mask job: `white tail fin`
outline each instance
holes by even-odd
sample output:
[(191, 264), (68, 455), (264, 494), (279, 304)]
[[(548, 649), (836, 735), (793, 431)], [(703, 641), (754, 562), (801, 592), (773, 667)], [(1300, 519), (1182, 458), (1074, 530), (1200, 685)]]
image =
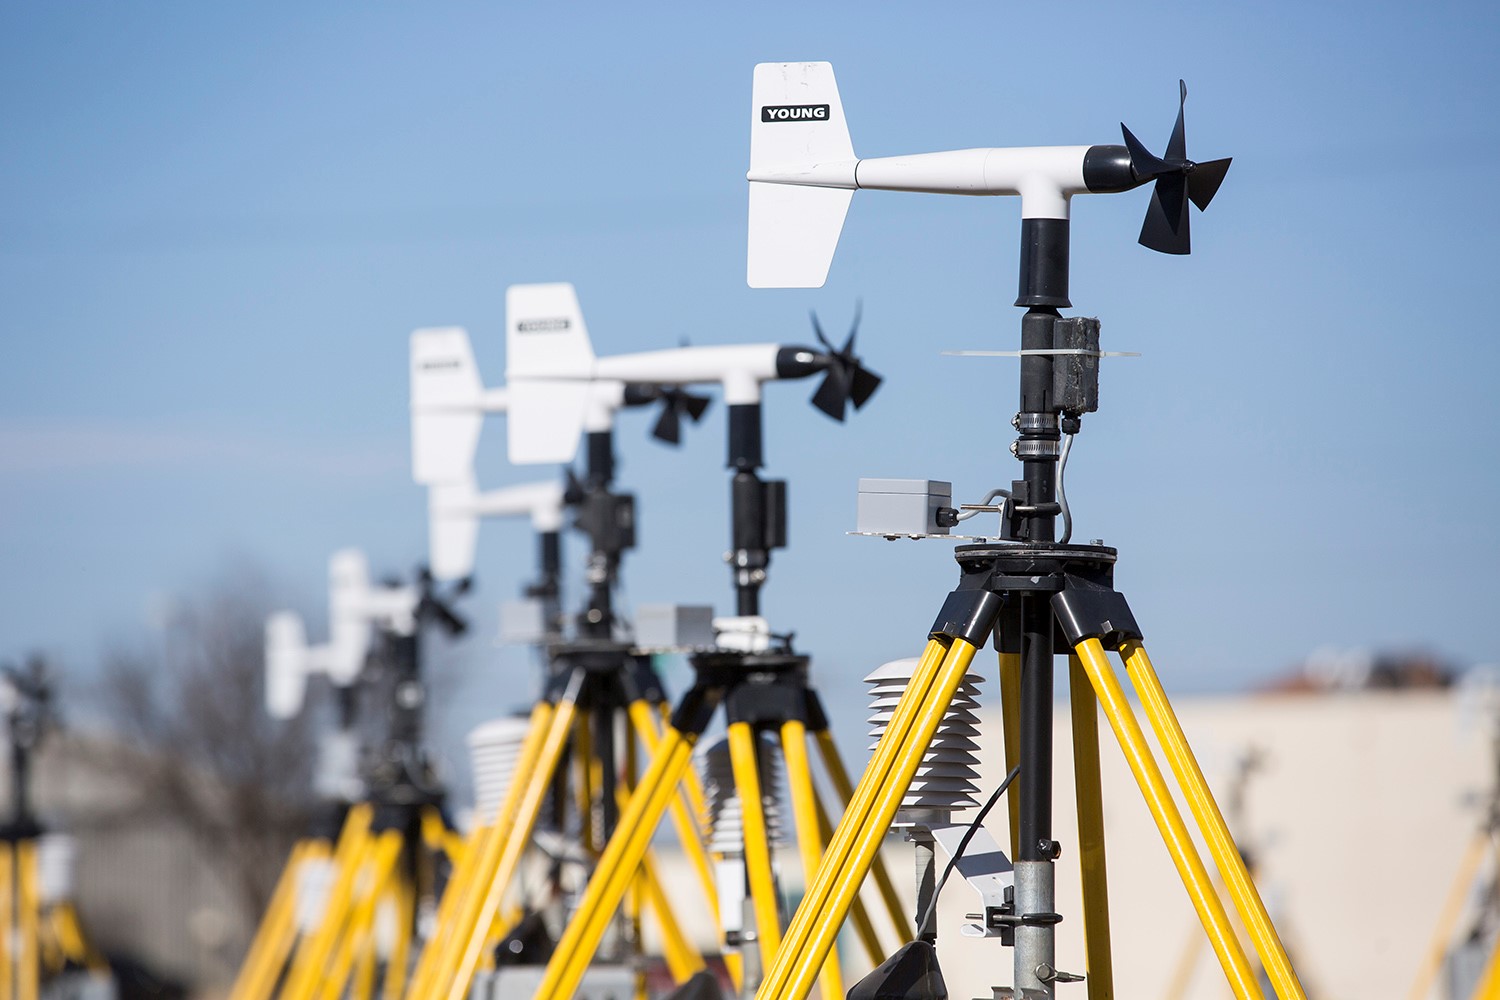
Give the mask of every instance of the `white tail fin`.
[(454, 481), (470, 474), (483, 418), (481, 403), (483, 388), (467, 334), (461, 327), (419, 329), (410, 336), (410, 391), (413, 476), (416, 482), (429, 484)]
[(478, 530), (478, 520), (476, 504), (477, 488), (473, 478), (460, 481), (432, 485), (429, 489), (429, 550), (430, 570), (434, 578), (441, 580), (463, 579), (473, 572)]
[(309, 654), (302, 620), (295, 612), (283, 611), (270, 615), (265, 624), (265, 695), (267, 712), (272, 718), (289, 719), (298, 714), (303, 703), (309, 666)]
[(506, 295), (507, 319), (508, 447), (510, 460), (517, 464), (562, 463), (571, 462), (576, 453), (590, 396), (589, 379), (593, 376), (594, 354), (573, 286), (567, 283), (512, 285)]
[(855, 186), (854, 169), (856, 162), (832, 67), (826, 62), (757, 64), (753, 79), (747, 280), (750, 287), (818, 287), (824, 284)]

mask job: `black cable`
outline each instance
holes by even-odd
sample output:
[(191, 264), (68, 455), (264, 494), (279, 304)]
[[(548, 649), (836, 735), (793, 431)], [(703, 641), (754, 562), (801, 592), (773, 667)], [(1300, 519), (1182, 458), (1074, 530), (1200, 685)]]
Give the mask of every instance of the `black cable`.
[(1020, 772), (1019, 764), (1012, 768), (981, 809), (960, 840), (956, 847), (935, 887), (927, 908), (917, 926), (919, 936), (933, 917), (938, 898), (945, 884), (955, 867), (957, 862), (977, 832), (987, 815)]

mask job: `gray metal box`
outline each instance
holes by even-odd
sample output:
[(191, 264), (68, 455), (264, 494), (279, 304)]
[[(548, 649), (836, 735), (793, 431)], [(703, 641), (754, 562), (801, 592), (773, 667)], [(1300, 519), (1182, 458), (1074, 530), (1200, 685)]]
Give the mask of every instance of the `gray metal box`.
[(938, 523), (937, 514), (939, 508), (952, 507), (952, 487), (950, 482), (921, 479), (898, 479), (860, 478), (856, 530), (862, 533), (900, 535), (949, 534), (949, 528)]
[(636, 608), (635, 641), (638, 648), (645, 649), (681, 648), (711, 648), (716, 644), (713, 622), (714, 613), (712, 606), (662, 605), (641, 605)]

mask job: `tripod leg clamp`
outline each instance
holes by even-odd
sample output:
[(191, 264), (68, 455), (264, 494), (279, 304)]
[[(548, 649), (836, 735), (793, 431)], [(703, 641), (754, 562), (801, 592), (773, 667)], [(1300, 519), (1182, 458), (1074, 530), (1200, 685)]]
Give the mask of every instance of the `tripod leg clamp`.
[(1064, 589), (1051, 598), (1052, 609), (1069, 646), (1074, 648), (1085, 639), (1099, 639), (1105, 648), (1116, 651), (1125, 641), (1140, 640), (1143, 636), (1123, 595), (1114, 590), (1069, 574)]
[(929, 633), (930, 638), (962, 639), (978, 648), (982, 648), (993, 632), (1005, 600), (998, 594), (984, 589), (960, 589), (949, 593)]

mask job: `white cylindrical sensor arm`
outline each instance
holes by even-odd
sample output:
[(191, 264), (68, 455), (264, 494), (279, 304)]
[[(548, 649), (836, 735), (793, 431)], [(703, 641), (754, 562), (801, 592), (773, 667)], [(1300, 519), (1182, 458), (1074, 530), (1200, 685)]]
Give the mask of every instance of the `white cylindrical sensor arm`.
[(982, 195), (1018, 195), (1022, 198), (1022, 218), (1068, 219), (1068, 201), (1071, 195), (1087, 191), (1082, 164), (1090, 146), (1051, 146), (1039, 147), (981, 148), (859, 160), (855, 179), (859, 188), (936, 193)]

